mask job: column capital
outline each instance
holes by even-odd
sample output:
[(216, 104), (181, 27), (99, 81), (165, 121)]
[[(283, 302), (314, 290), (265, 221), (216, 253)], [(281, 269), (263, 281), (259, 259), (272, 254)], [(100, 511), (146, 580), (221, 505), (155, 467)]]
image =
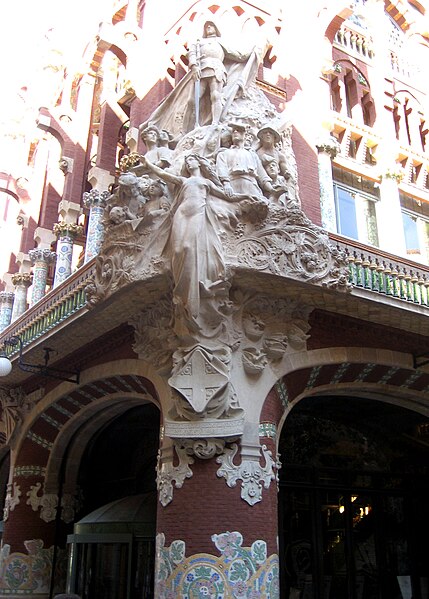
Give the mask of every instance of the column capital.
[(402, 166), (398, 164), (392, 167), (388, 167), (381, 175), (382, 180), (385, 179), (390, 180), (394, 180), (398, 184), (403, 180), (405, 176), (405, 172)]
[(83, 226), (73, 223), (60, 222), (54, 224), (53, 229), (54, 234), (59, 238), (64, 237), (71, 237), (73, 238), (77, 236), (82, 234), (83, 230)]
[(56, 253), (48, 248), (36, 248), (29, 251), (29, 256), (33, 264), (36, 262), (42, 262), (51, 263), (55, 261), (56, 257)]
[(332, 135), (324, 138), (317, 141), (315, 145), (319, 153), (325, 153), (330, 155), (331, 159), (335, 158), (340, 151), (340, 145), (336, 139)]
[(109, 191), (100, 191), (96, 189), (92, 189), (92, 190), (83, 194), (83, 203), (86, 208), (90, 208), (94, 206), (98, 206), (105, 207), (108, 199), (111, 194)]
[(32, 280), (33, 276), (31, 273), (14, 273), (11, 278), (13, 285), (18, 286), (23, 286), (28, 287), (32, 284)]

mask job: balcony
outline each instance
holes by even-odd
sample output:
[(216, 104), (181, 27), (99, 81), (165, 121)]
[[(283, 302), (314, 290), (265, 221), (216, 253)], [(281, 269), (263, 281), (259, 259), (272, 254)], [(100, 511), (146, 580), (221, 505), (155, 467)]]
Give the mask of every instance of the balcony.
[[(351, 294), (338, 293), (334, 290), (327, 291), (308, 282), (305, 292), (307, 301), (316, 308), (328, 310), (333, 308), (351, 316), (366, 318), (392, 326), (404, 327), (424, 335), (422, 320), (418, 316), (427, 316), (429, 305), (429, 267), (387, 253), (335, 234), (328, 234), (332, 245), (346, 254), (349, 268), (349, 281), (352, 286)], [(95, 274), (95, 260), (93, 259), (68, 278), (63, 284), (52, 290), (41, 300), (0, 333), (0, 345), (11, 336), (19, 336), (22, 340), (25, 353), (39, 360), (42, 354), (42, 344), (51, 338), (51, 345), (63, 347), (62, 358), (72, 353), (123, 323), (137, 306), (137, 302), (143, 303), (148, 301), (147, 287), (143, 284), (140, 288), (130, 285), (90, 311), (86, 303), (85, 288)], [(18, 384), (26, 376), (15, 369), (9, 377), (11, 383)], [(302, 296), (302, 283), (292, 290), (293, 282), (289, 287), (292, 293)], [(18, 349), (8, 348), (9, 356), (15, 358)], [(155, 288), (152, 280), (150, 287)]]

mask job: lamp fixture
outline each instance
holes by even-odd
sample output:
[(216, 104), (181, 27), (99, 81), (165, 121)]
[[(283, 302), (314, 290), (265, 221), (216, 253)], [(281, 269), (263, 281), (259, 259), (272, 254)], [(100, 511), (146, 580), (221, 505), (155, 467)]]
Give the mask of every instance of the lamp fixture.
[(80, 372), (76, 370), (72, 371), (64, 370), (48, 366), (51, 354), (55, 350), (48, 347), (44, 347), (44, 364), (29, 364), (24, 362), (22, 353), (23, 351), (23, 344), (22, 339), (18, 336), (12, 336), (4, 341), (3, 349), (0, 353), (0, 377), (6, 376), (12, 371), (12, 364), (6, 354), (6, 347), (14, 348), (19, 345), (19, 350), (18, 367), (25, 372), (31, 372), (46, 377), (79, 384)]

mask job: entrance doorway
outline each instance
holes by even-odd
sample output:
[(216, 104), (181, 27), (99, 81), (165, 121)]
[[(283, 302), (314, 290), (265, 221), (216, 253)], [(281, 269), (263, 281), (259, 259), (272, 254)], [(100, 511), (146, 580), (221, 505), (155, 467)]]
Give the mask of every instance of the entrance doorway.
[(68, 537), (69, 561), (67, 591), (75, 593), (84, 599), (151, 599), (153, 595), (157, 498), (156, 485), (156, 463), (159, 444), (159, 411), (151, 403), (130, 409), (108, 423), (94, 437), (83, 455), (79, 472), (79, 486), (82, 491), (83, 504), (79, 514), (79, 520), (74, 526), (74, 534)]
[(281, 536), (281, 561), (282, 597), (292, 599), (428, 599), (429, 555), (426, 541), (429, 529), (426, 505), (429, 495), (429, 445), (425, 437), (429, 422), (419, 414), (394, 406), (360, 398), (325, 398), (304, 399), (290, 415), (283, 430), (280, 445), (283, 466), (281, 470), (279, 512)]

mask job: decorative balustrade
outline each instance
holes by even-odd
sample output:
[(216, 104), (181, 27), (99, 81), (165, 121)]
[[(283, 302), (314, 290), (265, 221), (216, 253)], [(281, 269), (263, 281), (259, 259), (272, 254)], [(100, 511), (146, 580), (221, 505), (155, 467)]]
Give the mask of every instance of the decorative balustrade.
[(357, 54), (362, 58), (371, 60), (374, 55), (372, 48), (371, 40), (362, 33), (344, 24), (337, 32), (335, 36), (335, 43), (349, 53), (351, 52)]
[(365, 289), (377, 294), (416, 304), (422, 306), (429, 307), (429, 267), (411, 262), (373, 248), (368, 247), (356, 242), (349, 242), (334, 234), (328, 234), (339, 249), (346, 252), (349, 264), (350, 276), (349, 281), (355, 287)]
[[(85, 287), (95, 270), (95, 259), (86, 264), (59, 286), (52, 290), (42, 299), (29, 309), (3, 331), (0, 336), (0, 346), (5, 338), (18, 335), (25, 346), (48, 332), (81, 310), (86, 307)], [(17, 349), (9, 352), (14, 353)]]

